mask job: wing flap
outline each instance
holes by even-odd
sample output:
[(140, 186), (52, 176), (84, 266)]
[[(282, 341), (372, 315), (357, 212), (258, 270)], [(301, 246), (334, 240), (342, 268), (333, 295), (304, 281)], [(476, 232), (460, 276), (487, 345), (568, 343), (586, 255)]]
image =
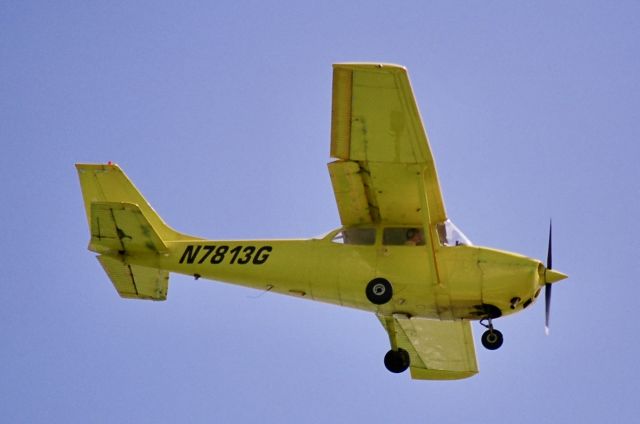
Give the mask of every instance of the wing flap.
[[(453, 321), (442, 321), (423, 318), (410, 318), (403, 315), (395, 314), (392, 321), (379, 317), (387, 332), (394, 331), (397, 345), (409, 352), (411, 359), (411, 365), (410, 369), (412, 378), (419, 379), (439, 380), (460, 379), (470, 377), (478, 373), (478, 369), (470, 321), (461, 320)], [(394, 328), (389, 329), (389, 321)]]
[(97, 258), (121, 297), (161, 301), (166, 300), (168, 287), (169, 272), (157, 269), (128, 264), (118, 259), (100, 254)]
[(399, 163), (384, 163), (370, 162), (368, 166), (372, 189), (371, 196), (375, 196), (375, 202), (378, 206), (381, 223), (398, 223), (414, 225), (423, 225), (425, 215), (422, 210), (423, 200), (425, 196), (420, 179), (424, 177), (418, 165)]
[(337, 161), (328, 164), (330, 174), (333, 187), (334, 193), (343, 225), (354, 225), (374, 222), (375, 205), (370, 205), (361, 174), (360, 166), (356, 162), (346, 161)]

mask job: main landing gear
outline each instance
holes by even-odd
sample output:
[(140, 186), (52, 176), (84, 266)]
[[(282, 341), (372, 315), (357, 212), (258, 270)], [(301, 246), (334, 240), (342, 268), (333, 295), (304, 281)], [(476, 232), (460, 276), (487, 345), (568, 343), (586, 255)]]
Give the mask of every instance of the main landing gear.
[[(502, 333), (494, 328), (492, 322), (492, 318), (486, 318), (480, 321), (480, 323), (483, 326), (488, 329), (483, 334), (481, 338), (482, 345), (489, 350), (496, 350), (502, 346), (503, 342), (503, 337)], [(487, 320), (487, 323), (483, 322)]]
[[(391, 348), (385, 355), (384, 359), (384, 363), (387, 370), (393, 373), (401, 373), (407, 370), (410, 365), (410, 354), (405, 350), (397, 346), (395, 325), (393, 317), (385, 317), (385, 327), (388, 332), (390, 340)], [(389, 281), (383, 278), (373, 278), (367, 285), (365, 289), (365, 294), (368, 300), (375, 305), (383, 305), (389, 302), (393, 296), (393, 289)]]
[(395, 373), (401, 373), (407, 370), (410, 365), (410, 356), (408, 352), (401, 348), (396, 349), (398, 350), (389, 350), (386, 354), (384, 358), (384, 362), (385, 366), (390, 372)]
[[(380, 318), (388, 334), (391, 349), (384, 355), (384, 364), (388, 371), (398, 374), (398, 373), (402, 373), (410, 367), (411, 359), (408, 351), (398, 346), (397, 333), (397, 329), (396, 325), (400, 325), (393, 316), (380, 317)], [(373, 280), (369, 285), (373, 285), (376, 280)], [(405, 315), (404, 319), (408, 319)]]
[(389, 281), (383, 278), (375, 278), (369, 282), (366, 287), (365, 292), (367, 299), (372, 303), (376, 305), (382, 305), (390, 301), (393, 295), (393, 290), (391, 285)]

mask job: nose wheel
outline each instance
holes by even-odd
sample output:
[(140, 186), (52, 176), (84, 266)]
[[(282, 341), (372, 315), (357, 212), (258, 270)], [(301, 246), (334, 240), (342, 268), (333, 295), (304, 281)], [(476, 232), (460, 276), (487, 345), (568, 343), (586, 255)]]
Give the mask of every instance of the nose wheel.
[[(482, 345), (489, 350), (496, 350), (502, 346), (503, 342), (503, 336), (501, 332), (495, 329), (494, 329), (491, 318), (480, 320), (480, 324), (484, 326), (487, 330), (483, 334), (481, 338)], [(488, 321), (486, 323), (482, 321)]]

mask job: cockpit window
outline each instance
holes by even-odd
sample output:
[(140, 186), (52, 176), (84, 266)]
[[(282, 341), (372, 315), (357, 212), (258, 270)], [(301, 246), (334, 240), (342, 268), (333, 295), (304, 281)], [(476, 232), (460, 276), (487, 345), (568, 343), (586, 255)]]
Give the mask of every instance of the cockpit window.
[(471, 241), (449, 220), (444, 221), (446, 222), (441, 223), (436, 226), (440, 242), (441, 245), (446, 246), (472, 245)]
[(384, 229), (383, 236), (383, 244), (388, 245), (422, 246), (425, 244), (424, 232), (422, 228), (412, 227), (390, 227)]
[(376, 231), (375, 228), (347, 228), (339, 232), (333, 237), (332, 242), (337, 243), (347, 244), (362, 245), (373, 245), (375, 242)]

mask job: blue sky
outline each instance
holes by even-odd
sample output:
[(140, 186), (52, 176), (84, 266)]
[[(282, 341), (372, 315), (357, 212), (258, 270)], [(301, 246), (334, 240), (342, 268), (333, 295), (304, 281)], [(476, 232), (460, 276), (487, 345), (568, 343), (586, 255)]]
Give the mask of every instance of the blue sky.
[[(4, 200), (0, 300), (0, 416), (8, 422), (427, 422), (627, 422), (636, 420), (639, 342), (634, 310), (638, 300), (639, 242), (640, 31), (638, 2), (362, 1), (296, 2), (242, 1), (192, 2), (4, 2), (0, 6), (0, 178)], [(340, 225), (327, 170), (330, 127), (331, 63), (343, 61), (391, 62), (407, 66), (434, 152), (448, 214), (475, 243), (545, 257), (548, 219), (554, 219), (554, 265), (571, 277), (554, 288), (551, 336), (544, 337), (542, 301), (523, 313), (495, 322), (506, 338), (500, 351), (477, 349), (481, 374), (458, 382), (422, 382), (388, 373), (381, 362), (389, 342), (378, 321), (368, 313), (257, 292), (237, 287), (172, 275), (167, 303), (120, 300), (92, 253), (87, 251), (88, 233), (74, 162), (114, 162), (120, 164), (167, 222), (182, 231), (214, 238), (311, 237)], [(476, 340), (482, 330), (474, 323)]]

